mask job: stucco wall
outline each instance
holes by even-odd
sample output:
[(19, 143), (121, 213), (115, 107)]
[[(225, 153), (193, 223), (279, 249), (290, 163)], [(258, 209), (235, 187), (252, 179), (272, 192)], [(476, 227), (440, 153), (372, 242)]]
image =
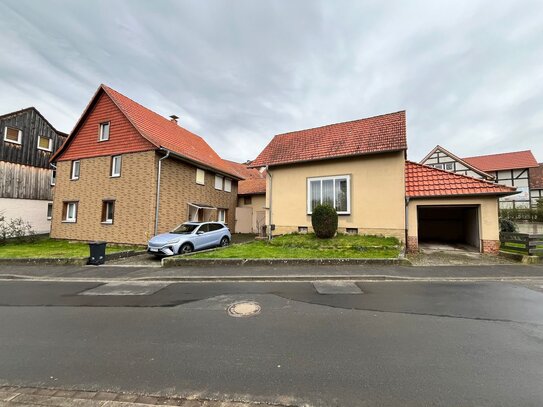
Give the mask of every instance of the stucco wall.
[[(152, 235), (154, 224), (156, 177), (156, 155), (154, 151), (137, 153), (123, 154), (121, 176), (117, 178), (110, 177), (111, 156), (81, 159), (79, 180), (70, 180), (71, 161), (62, 161), (57, 163), (57, 177), (54, 198), (51, 236), (55, 238), (79, 240), (103, 240), (116, 243), (145, 244)], [(76, 223), (66, 223), (62, 221), (62, 210), (64, 201), (79, 201)], [(115, 199), (115, 211), (113, 224), (101, 224), (102, 204), (103, 199)]]
[[(251, 195), (251, 204), (244, 204), (244, 196), (238, 196), (238, 207), (245, 208), (252, 208), (252, 229), (253, 233), (259, 233), (259, 227), (260, 227), (266, 224), (266, 212), (267, 212), (265, 208), (266, 204), (266, 197), (264, 193), (260, 195)], [(263, 221), (261, 225), (257, 225), (258, 221), (259, 213), (263, 213)]]
[(39, 234), (50, 233), (51, 221), (47, 219), (47, 205), (52, 201), (42, 200), (18, 199), (4, 198), (0, 198), (0, 216), (4, 216), (8, 220), (15, 218), (21, 218), (25, 221), (30, 223), (34, 232)]
[(418, 237), (418, 225), (417, 206), (448, 205), (480, 205), (479, 215), (480, 217), (480, 235), (482, 240), (499, 240), (498, 204), (498, 198), (494, 197), (482, 197), (478, 198), (453, 198), (415, 199), (411, 199), (408, 206), (408, 237)]
[(307, 178), (324, 176), (351, 175), (351, 214), (339, 216), (339, 230), (344, 232), (346, 228), (358, 228), (360, 234), (374, 234), (394, 236), (403, 241), (405, 240), (405, 206), (404, 202), (405, 186), (404, 169), (405, 161), (403, 152), (379, 154), (293, 165), (273, 167), (269, 171), (272, 177), (270, 190), (270, 179), (267, 184), (267, 205), (271, 196), (272, 202), (271, 206), (272, 216), (271, 223), (275, 225), (274, 235), (297, 231), (299, 226), (307, 226), (311, 231), (311, 217), (307, 213)]

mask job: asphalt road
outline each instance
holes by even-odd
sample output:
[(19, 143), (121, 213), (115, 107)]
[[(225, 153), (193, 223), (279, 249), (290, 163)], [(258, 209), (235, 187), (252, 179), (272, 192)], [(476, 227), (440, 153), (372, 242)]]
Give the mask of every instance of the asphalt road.
[[(302, 283), (159, 283), (119, 284), (0, 281), (0, 384), (144, 393), (227, 400), (245, 400), (290, 405), (341, 406), (476, 406), (542, 406), (543, 400), (543, 289), (537, 282), (520, 285), (500, 283), (438, 283), (398, 282), (322, 284)], [(258, 302), (261, 312), (253, 317), (237, 318), (229, 316), (225, 309), (231, 304), (248, 300)]]

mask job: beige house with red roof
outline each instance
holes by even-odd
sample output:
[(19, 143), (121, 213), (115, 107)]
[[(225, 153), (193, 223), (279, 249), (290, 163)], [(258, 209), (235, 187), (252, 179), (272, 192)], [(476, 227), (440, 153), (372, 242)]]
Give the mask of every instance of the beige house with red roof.
[(406, 161), (407, 146), (405, 111), (283, 134), (275, 136), (249, 167), (267, 169), (266, 205), (268, 209), (269, 235), (311, 231), (311, 212), (317, 204), (326, 203), (335, 207), (339, 217), (338, 232), (393, 236), (406, 243), (409, 250), (416, 251), (420, 243), (443, 242), (473, 247), (481, 252), (496, 253), (499, 248), (498, 197), (515, 194), (515, 188)]
[(203, 139), (180, 126), (175, 117), (170, 120), (146, 108), (105, 85), (101, 84), (66, 141), (50, 160), (57, 165), (51, 237), (74, 240), (102, 240), (117, 243), (146, 244), (151, 236), (171, 230), (183, 221), (223, 220), (233, 231), (239, 176)]
[(419, 162), (436, 168), (492, 181), (517, 188), (517, 194), (500, 198), (500, 208), (528, 208), (535, 205), (540, 193), (537, 188), (532, 187), (531, 179), (532, 175), (538, 169), (538, 163), (530, 150), (504, 153), (460, 158), (444, 148), (438, 145), (424, 158)]
[(243, 179), (238, 182), (238, 202), (236, 210), (235, 225), (236, 233), (246, 233), (263, 234), (267, 223), (266, 218), (266, 171), (263, 169), (249, 168), (250, 162), (243, 164), (230, 161), (227, 161), (239, 175)]

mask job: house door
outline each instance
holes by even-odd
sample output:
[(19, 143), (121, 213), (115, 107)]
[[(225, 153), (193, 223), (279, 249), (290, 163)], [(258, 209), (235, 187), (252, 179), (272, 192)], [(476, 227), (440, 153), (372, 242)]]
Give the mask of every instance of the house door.
[(253, 209), (249, 207), (237, 207), (235, 214), (235, 233), (252, 233), (252, 223)]

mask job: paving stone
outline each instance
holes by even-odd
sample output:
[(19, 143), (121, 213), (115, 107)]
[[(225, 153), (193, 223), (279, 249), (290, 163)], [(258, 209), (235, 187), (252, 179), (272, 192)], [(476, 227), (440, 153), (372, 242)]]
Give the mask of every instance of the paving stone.
[(59, 390), (53, 395), (56, 397), (63, 397), (70, 398), (74, 396), (77, 392), (76, 391), (64, 390)]
[(0, 390), (0, 401), (9, 401), (21, 393), (2, 391), (4, 390)]
[(128, 402), (134, 402), (139, 397), (138, 395), (124, 394), (120, 394), (116, 397), (115, 401)]
[(148, 396), (139, 396), (135, 401), (136, 403), (140, 403), (154, 405), (156, 404), (157, 399), (156, 397)]
[(80, 392), (76, 392), (76, 393), (73, 397), (77, 399), (92, 399), (96, 396), (97, 392), (89, 391), (78, 391)]
[(93, 400), (112, 401), (117, 397), (117, 394), (113, 393), (105, 392), (97, 392)]
[(17, 390), (18, 393), (25, 394), (33, 394), (35, 393), (40, 389), (36, 388), (22, 387)]
[(35, 393), (34, 394), (38, 395), (47, 396), (51, 396), (55, 394), (58, 390), (56, 389), (36, 389)]

